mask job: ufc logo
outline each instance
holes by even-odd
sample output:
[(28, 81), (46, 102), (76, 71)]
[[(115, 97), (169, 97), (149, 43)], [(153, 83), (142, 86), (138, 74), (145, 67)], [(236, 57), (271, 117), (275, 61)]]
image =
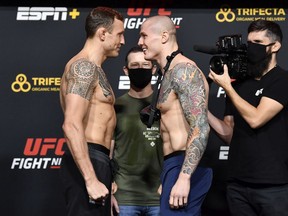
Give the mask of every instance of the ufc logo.
[(59, 138), (61, 139), (55, 138), (32, 138), (28, 138), (24, 149), (24, 155), (29, 156), (34, 156), (39, 155), (44, 156), (48, 154), (48, 151), (52, 151), (56, 154), (55, 155), (61, 156), (64, 154), (63, 147), (64, 143), (66, 142), (65, 138)]
[[(159, 15), (165, 16), (169, 16), (171, 15), (171, 11), (166, 10), (165, 7), (166, 2), (162, 0), (158, 0), (148, 1), (150, 0), (143, 1), (131, 0), (130, 5), (129, 9), (128, 7), (127, 15), (130, 16), (142, 16), (140, 15), (146, 16), (150, 16), (152, 10), (156, 10), (156, 13)], [(148, 7), (145, 7), (145, 5), (148, 5)], [(154, 6), (153, 8), (150, 6)]]

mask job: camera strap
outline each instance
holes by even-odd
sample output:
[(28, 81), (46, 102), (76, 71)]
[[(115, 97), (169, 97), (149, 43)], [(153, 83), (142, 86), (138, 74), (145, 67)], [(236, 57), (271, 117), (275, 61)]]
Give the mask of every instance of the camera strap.
[[(152, 100), (150, 108), (151, 110), (151, 114), (150, 114), (147, 126), (149, 128), (152, 126), (154, 119), (155, 114), (157, 109), (156, 108), (159, 95), (161, 86), (162, 80), (166, 72), (167, 72), (172, 61), (176, 55), (180, 53), (182, 54), (182, 51), (178, 50), (175, 51), (171, 53), (171, 55), (166, 57), (167, 61), (166, 65), (163, 68), (163, 73), (162, 73), (161, 69), (158, 69), (157, 74), (158, 72), (158, 78), (155, 86), (154, 87)], [(164, 73), (164, 75), (163, 74)]]

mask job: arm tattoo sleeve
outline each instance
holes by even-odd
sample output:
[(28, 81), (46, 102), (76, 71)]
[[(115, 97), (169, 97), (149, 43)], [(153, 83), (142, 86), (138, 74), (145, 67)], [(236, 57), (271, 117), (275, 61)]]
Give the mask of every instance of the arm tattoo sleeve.
[(95, 64), (84, 59), (81, 59), (72, 64), (70, 70), (67, 72), (66, 77), (67, 85), (66, 94), (72, 93), (80, 96), (84, 98), (85, 99), (90, 100), (93, 94), (93, 92), (96, 86), (96, 82), (98, 78), (98, 77)]
[(182, 108), (186, 119), (190, 127), (188, 134), (185, 159), (182, 168), (182, 172), (190, 175), (194, 172), (206, 148), (210, 128), (208, 123), (207, 112), (206, 91), (204, 85), (203, 77), (201, 71), (196, 66), (189, 64), (182, 65), (178, 68), (175, 68), (172, 84), (174, 90), (178, 96)]

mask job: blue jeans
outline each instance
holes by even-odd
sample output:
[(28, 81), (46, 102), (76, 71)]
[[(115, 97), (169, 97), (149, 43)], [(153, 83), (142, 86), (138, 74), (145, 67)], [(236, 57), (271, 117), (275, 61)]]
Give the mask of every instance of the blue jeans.
[(160, 206), (132, 206), (120, 205), (119, 207), (120, 211), (119, 216), (160, 216)]

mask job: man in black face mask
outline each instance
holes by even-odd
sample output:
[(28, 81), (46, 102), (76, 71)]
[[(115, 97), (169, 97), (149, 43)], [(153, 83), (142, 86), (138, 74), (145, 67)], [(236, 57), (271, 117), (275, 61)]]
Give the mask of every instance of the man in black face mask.
[(138, 215), (155, 216), (160, 216), (159, 197), (157, 191), (160, 185), (160, 175), (162, 166), (163, 154), (163, 148), (159, 130), (159, 121), (154, 123), (151, 128), (147, 128), (147, 126), (141, 122), (139, 112), (145, 107), (151, 104), (153, 92), (151, 84), (151, 79), (156, 70), (156, 66), (153, 66), (152, 62), (144, 59), (144, 54), (141, 47), (136, 46), (129, 50), (126, 57), (126, 64), (123, 68), (125, 74), (129, 76), (130, 82), (130, 88), (128, 92), (116, 99), (115, 107), (117, 122), (114, 134), (114, 158), (119, 166), (119, 170), (116, 174), (115, 181), (118, 187), (117, 191), (114, 195), (113, 205), (119, 215), (132, 216)]
[[(277, 42), (273, 42), (266, 45), (264, 45), (260, 43), (256, 43), (252, 41), (248, 41), (247, 55), (248, 57), (248, 74), (253, 78), (261, 78), (261, 77), (266, 70), (267, 72), (267, 70), (272, 59), (272, 52), (271, 48), (267, 51), (266, 47), (271, 47), (272, 46)], [(276, 61), (275, 64), (276, 66)]]
[(252, 77), (240, 83), (235, 82), (231, 83), (227, 67), (228, 66), (224, 66), (224, 75), (218, 75), (211, 70), (209, 76), (212, 80), (224, 89), (227, 95), (226, 100), (226, 108), (223, 121), (217, 118), (212, 114), (208, 112), (208, 119), (211, 126), (216, 132), (226, 143), (230, 144), (228, 170), (227, 199), (231, 215), (236, 216), (245, 215), (254, 216), (258, 215), (273, 216), (286, 216), (288, 212), (288, 95), (288, 72), (284, 70), (277, 65), (277, 53), (281, 47), (282, 39), (282, 32), (280, 26), (274, 22), (263, 20), (256, 20), (249, 25), (248, 32), (248, 48), (249, 72)]

